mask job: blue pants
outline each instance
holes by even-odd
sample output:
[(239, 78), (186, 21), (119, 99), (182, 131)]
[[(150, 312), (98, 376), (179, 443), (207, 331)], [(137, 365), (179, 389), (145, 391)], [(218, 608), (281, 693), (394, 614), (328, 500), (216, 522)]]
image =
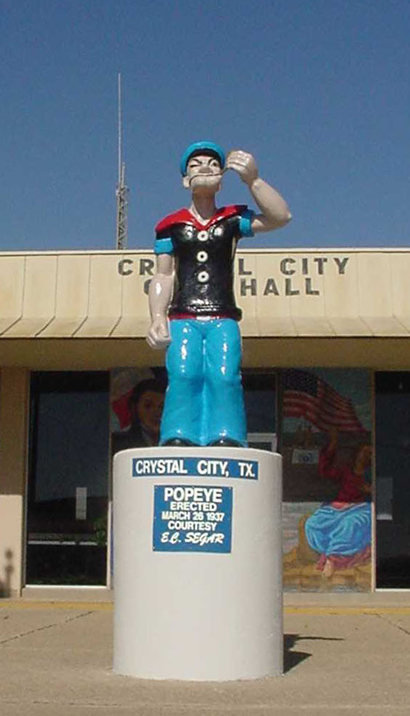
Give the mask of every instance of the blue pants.
[(246, 446), (246, 421), (240, 371), (241, 357), (241, 339), (237, 321), (230, 319), (175, 319), (170, 322), (171, 342), (167, 350), (166, 361), (168, 376), (168, 385), (162, 419), (160, 444), (175, 438), (186, 440), (198, 445), (206, 445), (221, 438), (229, 438)]
[(314, 550), (322, 554), (336, 556), (349, 556), (361, 551), (371, 543), (371, 508), (370, 503), (353, 503), (348, 509), (336, 509), (330, 504), (324, 504), (313, 513), (307, 520), (305, 524), (305, 531), (308, 543)]

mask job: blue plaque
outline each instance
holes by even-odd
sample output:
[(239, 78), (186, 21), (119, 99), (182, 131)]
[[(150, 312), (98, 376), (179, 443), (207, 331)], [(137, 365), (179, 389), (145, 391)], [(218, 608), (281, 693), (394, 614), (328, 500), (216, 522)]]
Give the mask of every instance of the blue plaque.
[(155, 485), (154, 493), (153, 550), (171, 552), (201, 552), (230, 553), (232, 540), (232, 506), (233, 500), (231, 487), (180, 485)]

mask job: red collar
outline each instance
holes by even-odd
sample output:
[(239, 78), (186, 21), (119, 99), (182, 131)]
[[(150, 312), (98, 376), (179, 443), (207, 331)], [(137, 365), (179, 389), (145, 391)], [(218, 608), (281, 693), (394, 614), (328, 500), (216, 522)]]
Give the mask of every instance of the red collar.
[(216, 213), (211, 217), (207, 223), (203, 224), (197, 220), (189, 210), (185, 208), (167, 216), (156, 225), (155, 229), (157, 233), (168, 229), (177, 224), (191, 224), (199, 230), (207, 230), (212, 225), (220, 220), (240, 213), (246, 208), (245, 205), (231, 205), (217, 209)]

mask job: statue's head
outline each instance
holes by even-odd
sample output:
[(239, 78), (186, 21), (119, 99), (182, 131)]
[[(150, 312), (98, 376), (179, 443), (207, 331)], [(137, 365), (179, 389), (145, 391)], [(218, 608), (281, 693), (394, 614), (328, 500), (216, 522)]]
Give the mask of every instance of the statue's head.
[(182, 156), (180, 166), (182, 177), (183, 186), (193, 192), (204, 193), (216, 193), (220, 188), (223, 171), (225, 164), (225, 156), (224, 152), (220, 146), (210, 141), (200, 141), (192, 144), (186, 149)]

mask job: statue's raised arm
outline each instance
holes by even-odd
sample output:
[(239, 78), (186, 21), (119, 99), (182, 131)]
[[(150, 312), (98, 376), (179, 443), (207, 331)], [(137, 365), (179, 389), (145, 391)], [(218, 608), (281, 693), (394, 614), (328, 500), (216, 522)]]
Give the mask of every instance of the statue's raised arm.
[(229, 153), (226, 163), (226, 168), (231, 169), (237, 172), (243, 181), (247, 184), (251, 194), (261, 213), (255, 215), (252, 221), (252, 227), (253, 233), (258, 233), (273, 230), (284, 226), (291, 220), (291, 215), (286, 202), (276, 189), (260, 178), (257, 166), (254, 157), (250, 154), (241, 150), (234, 150)]

